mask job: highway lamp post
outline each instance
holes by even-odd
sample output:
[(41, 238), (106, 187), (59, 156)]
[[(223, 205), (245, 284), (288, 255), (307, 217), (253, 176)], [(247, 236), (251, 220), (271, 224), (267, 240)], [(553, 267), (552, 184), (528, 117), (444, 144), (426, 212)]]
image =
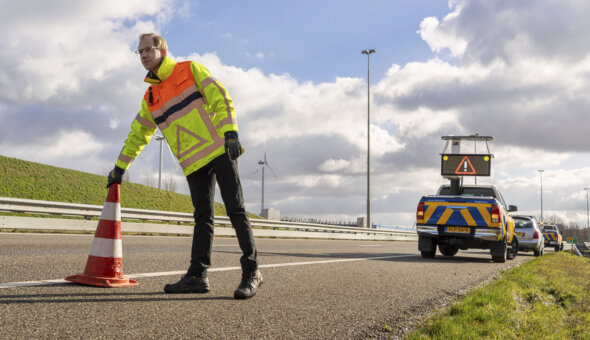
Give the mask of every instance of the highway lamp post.
[(540, 169), (538, 171), (540, 175), (540, 190), (541, 190), (540, 194), (541, 212), (541, 223), (545, 222), (544, 221), (543, 214), (543, 174), (544, 170)]
[(163, 142), (164, 138), (163, 136), (155, 135), (156, 140), (160, 142), (159, 164), (159, 174), (158, 185), (158, 189), (161, 189), (162, 179), (163, 158)]
[(375, 49), (368, 49), (360, 52), (367, 55), (367, 82), (368, 88), (367, 95), (367, 227), (370, 228), (372, 227), (371, 221), (370, 210), (370, 54), (377, 52)]
[(587, 227), (590, 228), (590, 217), (589, 200), (589, 195), (590, 187), (585, 188), (583, 189), (586, 190), (587, 194)]

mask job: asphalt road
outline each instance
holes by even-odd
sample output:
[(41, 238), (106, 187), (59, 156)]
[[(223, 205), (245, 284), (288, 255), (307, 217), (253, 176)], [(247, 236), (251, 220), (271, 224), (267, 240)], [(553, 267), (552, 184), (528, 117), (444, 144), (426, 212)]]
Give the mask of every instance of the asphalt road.
[(62, 283), (51, 283), (41, 286), (18, 286), (18, 282), (59, 279), (83, 271), (94, 235), (36, 234), (0, 233), (0, 334), (6, 339), (56, 338), (229, 339), (340, 339), (379, 338), (392, 336), (383, 329), (386, 324), (398, 334), (411, 325), (421, 315), (451, 301), (472, 287), (492, 279), (499, 271), (533, 259), (532, 253), (520, 253), (516, 259), (502, 264), (492, 263), (488, 250), (461, 251), (454, 257), (448, 259), (438, 254), (435, 259), (421, 259), (415, 242), (256, 239), (262, 271), (265, 281), (254, 298), (243, 301), (233, 300), (233, 292), (240, 280), (239, 259), (241, 254), (235, 238), (215, 238), (212, 257), (213, 269), (209, 275), (212, 288), (209, 294), (170, 295), (163, 292), (164, 284), (178, 280), (181, 275), (169, 273), (187, 270), (190, 253), (191, 237), (163, 237), (123, 236), (124, 271), (126, 275), (142, 274), (136, 287), (104, 288)]

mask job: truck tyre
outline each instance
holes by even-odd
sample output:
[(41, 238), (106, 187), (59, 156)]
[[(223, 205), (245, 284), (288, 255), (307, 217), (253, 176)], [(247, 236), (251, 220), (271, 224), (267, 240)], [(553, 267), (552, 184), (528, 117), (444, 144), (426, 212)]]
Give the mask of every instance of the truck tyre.
[(445, 244), (441, 244), (440, 246), (439, 244), (439, 250), (442, 255), (450, 257), (456, 255), (459, 249), (457, 247)]
[(421, 252), (421, 256), (424, 258), (434, 258), (436, 253), (436, 240), (433, 238), (428, 238), (423, 236), (419, 236), (419, 240), (418, 245), (419, 249)]
[(564, 245), (562, 242), (560, 246), (560, 251), (563, 251)]
[(507, 259), (512, 260), (515, 258), (516, 258), (518, 251), (518, 241), (516, 237), (513, 237), (513, 240), (511, 245), (507, 252)]
[(555, 252), (561, 251), (560, 250), (560, 246), (558, 245), (554, 247)]
[(492, 243), (490, 250), (492, 257), (493, 262), (498, 263), (502, 263), (506, 262), (507, 256), (507, 247), (506, 240), (502, 240), (504, 241), (500, 241)]

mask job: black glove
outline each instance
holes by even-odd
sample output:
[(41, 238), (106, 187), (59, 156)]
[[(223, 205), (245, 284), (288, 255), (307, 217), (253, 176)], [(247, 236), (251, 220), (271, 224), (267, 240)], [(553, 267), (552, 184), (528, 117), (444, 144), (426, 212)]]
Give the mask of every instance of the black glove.
[(125, 171), (117, 166), (115, 166), (113, 170), (108, 174), (108, 179), (107, 188), (108, 188), (115, 183), (117, 183), (121, 184), (122, 182), (122, 177)]
[(243, 149), (239, 141), (238, 137), (238, 133), (235, 131), (229, 131), (224, 134), (225, 136), (225, 149), (230, 159), (233, 160), (237, 159), (243, 152)]

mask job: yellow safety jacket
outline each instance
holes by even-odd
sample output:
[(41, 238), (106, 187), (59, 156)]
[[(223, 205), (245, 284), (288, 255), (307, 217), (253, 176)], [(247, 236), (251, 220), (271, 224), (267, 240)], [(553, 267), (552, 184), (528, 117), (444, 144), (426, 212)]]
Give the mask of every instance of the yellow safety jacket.
[(186, 176), (201, 168), (225, 152), (224, 145), (224, 133), (230, 131), (238, 131), (233, 101), (222, 84), (212, 76), (208, 69), (194, 61), (176, 62), (166, 55), (156, 75), (150, 70), (144, 80), (151, 84), (143, 97), (140, 110), (132, 123), (130, 132), (116, 163), (118, 167), (126, 170), (148, 143), (158, 127), (177, 158)]

